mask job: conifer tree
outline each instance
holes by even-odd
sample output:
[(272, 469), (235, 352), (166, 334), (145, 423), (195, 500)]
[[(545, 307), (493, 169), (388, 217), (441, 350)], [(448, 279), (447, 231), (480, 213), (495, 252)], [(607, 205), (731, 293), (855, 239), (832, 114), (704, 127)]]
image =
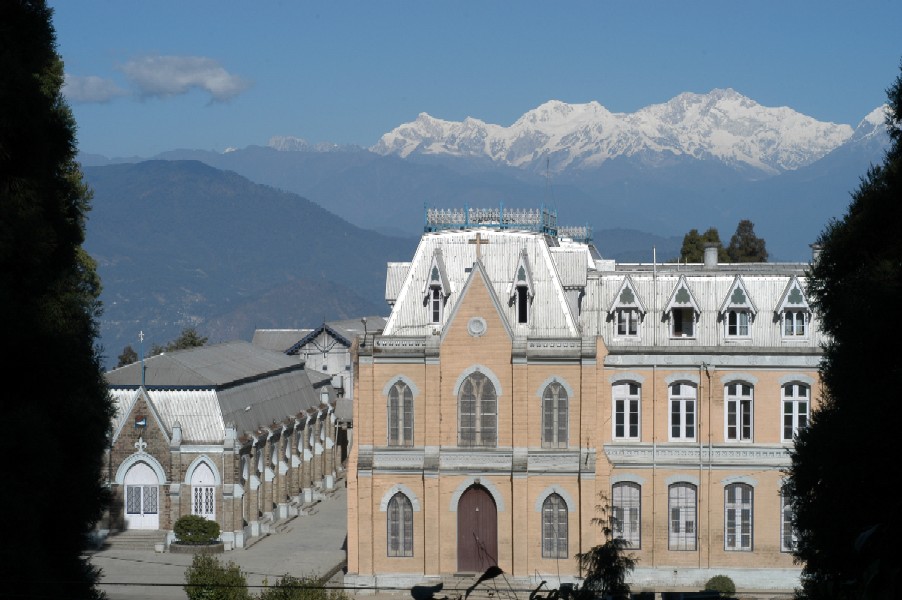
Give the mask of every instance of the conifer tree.
[(896, 390), (902, 376), (902, 346), (893, 338), (902, 326), (902, 238), (899, 234), (902, 213), (902, 74), (888, 91), (890, 110), (887, 120), (892, 143), (882, 165), (871, 168), (855, 193), (843, 219), (830, 223), (819, 239), (822, 249), (809, 278), (809, 288), (823, 331), (830, 336), (820, 370), (824, 389), (821, 406), (813, 412), (810, 426), (798, 435), (784, 492), (792, 501), (798, 538), (796, 557), (803, 562), (803, 593), (807, 598), (899, 598), (902, 578), (897, 548), (902, 535), (902, 507), (893, 457), (899, 455), (896, 440), (902, 413), (902, 403)]
[(732, 237), (726, 251), (730, 263), (762, 262), (766, 262), (768, 258), (765, 241), (754, 233), (754, 225), (752, 221), (748, 220), (741, 220), (738, 225), (736, 231)]
[(102, 456), (107, 444), (112, 408), (102, 374), (96, 341), (100, 285), (93, 260), (83, 251), (84, 221), (90, 197), (76, 161), (75, 123), (62, 95), (63, 67), (57, 52), (50, 10), (42, 0), (5, 0), (0, 3), (0, 312), (3, 316), (4, 359), (2, 363), (2, 434), (0, 438), (0, 456), (4, 456), (4, 493), (0, 495), (4, 540), (0, 547), (0, 564), (4, 565), (3, 593), (5, 597), (89, 598), (101, 595), (94, 586), (97, 573), (82, 556), (91, 527), (101, 515), (106, 495), (101, 479)]

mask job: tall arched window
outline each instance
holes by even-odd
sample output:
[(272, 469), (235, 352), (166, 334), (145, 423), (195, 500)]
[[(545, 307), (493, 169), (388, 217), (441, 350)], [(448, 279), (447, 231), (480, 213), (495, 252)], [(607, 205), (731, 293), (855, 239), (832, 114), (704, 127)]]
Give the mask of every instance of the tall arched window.
[(641, 488), (638, 484), (629, 482), (621, 482), (613, 485), (612, 492), (613, 524), (614, 536), (622, 538), (627, 543), (627, 547), (634, 549), (640, 548), (641, 536), (640, 532), (641, 518)]
[(782, 386), (783, 417), (782, 442), (792, 442), (799, 431), (806, 428), (808, 424), (809, 408), (809, 386), (799, 383), (793, 383)]
[(542, 446), (546, 448), (568, 448), (568, 398), (566, 390), (560, 383), (554, 382), (546, 386), (543, 396), (543, 410), (542, 417), (543, 421)]
[(389, 500), (387, 511), (387, 553), (389, 557), (413, 557), (413, 511), (411, 503), (408, 497), (399, 491)]
[(497, 443), (497, 397), (494, 385), (485, 375), (479, 372), (474, 372), (467, 377), (461, 386), (459, 394), (459, 446), (466, 447), (495, 447)]
[(697, 530), (697, 491), (694, 485), (687, 483), (676, 483), (668, 487), (669, 532), (668, 545), (669, 550), (696, 550)]
[(191, 477), (192, 495), (192, 514), (202, 516), (211, 520), (215, 520), (215, 479), (211, 467), (205, 462), (201, 462), (194, 470)]
[(753, 521), (753, 489), (750, 485), (737, 483), (725, 486), (725, 503), (724, 550), (752, 551)]
[(568, 512), (566, 504), (560, 495), (552, 493), (545, 499), (542, 509), (542, 558), (568, 558)]
[(388, 401), (388, 446), (413, 446), (413, 396), (410, 387), (400, 380), (391, 386)]

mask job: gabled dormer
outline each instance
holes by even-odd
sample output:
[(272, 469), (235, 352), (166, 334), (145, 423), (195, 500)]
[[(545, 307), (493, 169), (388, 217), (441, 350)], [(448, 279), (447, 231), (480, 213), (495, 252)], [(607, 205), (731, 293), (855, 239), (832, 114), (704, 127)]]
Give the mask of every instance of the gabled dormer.
[(429, 322), (435, 324), (442, 324), (444, 306), (451, 291), (449, 280), (442, 254), (441, 247), (434, 250), (423, 292), (423, 301), (428, 311)]
[(741, 276), (736, 275), (720, 308), (719, 313), (724, 322), (724, 334), (726, 338), (748, 338), (751, 334), (751, 325), (758, 311)]
[(803, 339), (807, 337), (811, 310), (803, 287), (797, 276), (792, 276), (785, 289), (775, 310), (781, 322), (781, 329), (784, 339)]
[(528, 323), (529, 317), (529, 307), (535, 295), (535, 289), (531, 266), (527, 255), (526, 248), (521, 250), (509, 290), (509, 302), (516, 307), (516, 322), (520, 324)]
[(639, 337), (639, 324), (647, 312), (631, 278), (628, 274), (623, 280), (608, 309), (609, 314), (613, 320), (615, 337)]
[(670, 336), (674, 338), (696, 338), (696, 323), (701, 311), (698, 303), (691, 291), (685, 276), (681, 275), (664, 309), (666, 315), (670, 321)]

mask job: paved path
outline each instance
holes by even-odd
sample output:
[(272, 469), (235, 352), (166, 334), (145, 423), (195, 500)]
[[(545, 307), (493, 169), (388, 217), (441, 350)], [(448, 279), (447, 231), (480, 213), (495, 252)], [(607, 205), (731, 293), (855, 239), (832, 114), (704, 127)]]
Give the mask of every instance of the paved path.
[[(329, 572), (342, 563), (346, 557), (346, 489), (342, 478), (337, 482), (337, 488), (326, 494), (326, 498), (314, 506), (311, 514), (297, 517), (287, 523), (283, 531), (264, 537), (246, 549), (228, 552), (218, 556), (224, 562), (233, 561), (246, 573), (249, 586), (259, 586), (267, 579), (271, 584), (286, 573), (294, 576), (319, 575)], [(186, 596), (182, 588), (185, 570), (192, 562), (192, 555), (175, 554), (110, 548), (93, 553), (90, 562), (104, 571), (98, 587), (107, 594), (110, 600), (128, 600), (141, 598), (185, 600)], [(260, 589), (251, 587), (252, 594), (256, 595)]]

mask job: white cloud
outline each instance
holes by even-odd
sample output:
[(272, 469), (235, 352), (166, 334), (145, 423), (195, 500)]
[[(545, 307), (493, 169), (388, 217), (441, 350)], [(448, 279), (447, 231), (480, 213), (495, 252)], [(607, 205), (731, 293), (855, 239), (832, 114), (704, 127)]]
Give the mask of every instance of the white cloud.
[(83, 103), (105, 103), (116, 97), (125, 95), (126, 91), (122, 89), (113, 81), (96, 76), (78, 76), (66, 74), (64, 83), (63, 92), (67, 99), (72, 102)]
[(214, 60), (206, 57), (186, 56), (145, 56), (128, 62), (120, 68), (131, 83), (137, 87), (139, 95), (145, 97), (163, 97), (184, 94), (194, 89), (200, 89), (209, 93), (212, 101), (226, 101), (238, 95), (250, 86), (250, 82), (228, 72)]

